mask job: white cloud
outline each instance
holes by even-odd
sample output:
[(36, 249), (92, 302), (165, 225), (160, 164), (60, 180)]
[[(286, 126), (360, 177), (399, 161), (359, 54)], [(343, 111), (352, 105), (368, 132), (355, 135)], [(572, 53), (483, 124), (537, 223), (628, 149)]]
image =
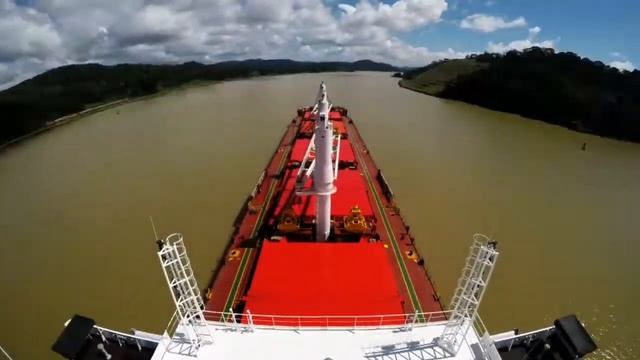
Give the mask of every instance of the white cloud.
[(529, 29), (529, 35), (527, 39), (517, 40), (512, 41), (506, 44), (502, 42), (495, 43), (490, 41), (488, 44), (487, 49), (488, 52), (497, 53), (502, 53), (506, 52), (510, 50), (522, 50), (531, 47), (536, 46), (544, 48), (554, 48), (559, 39), (551, 40), (546, 40), (540, 41), (536, 40), (537, 36), (541, 31), (541, 27), (536, 26)]
[(529, 29), (529, 36), (531, 37), (535, 37), (541, 32), (541, 28), (538, 26), (536, 26)]
[(611, 56), (615, 58), (619, 58), (623, 57), (621, 53), (619, 52), (611, 52), (610, 55)]
[(343, 4), (338, 5), (344, 12), (340, 20), (345, 25), (352, 29), (360, 28), (370, 26), (378, 26), (393, 31), (409, 31), (428, 24), (439, 21), (442, 14), (447, 8), (447, 4), (445, 0), (398, 0), (391, 4), (380, 3), (374, 4), (366, 0), (361, 0), (354, 6)]
[(635, 67), (630, 61), (626, 60), (627, 61), (613, 61), (609, 63), (609, 66), (614, 67), (620, 70), (627, 71), (632, 71), (636, 68)]
[(528, 25), (524, 17), (519, 17), (510, 21), (508, 21), (500, 17), (484, 14), (475, 14), (465, 17), (460, 23), (460, 28), (486, 33), (493, 32), (497, 30), (510, 28), (523, 27)]
[(291, 58), (299, 60), (355, 60), (363, 58), (410, 66), (420, 66), (441, 57), (459, 57), (462, 53), (451, 50), (439, 52), (411, 45), (397, 38), (399, 34), (437, 23), (447, 8), (446, 0), (396, 0), (389, 4), (371, 0), (361, 0), (353, 5), (335, 3), (331, 5), (322, 0), (122, 0), (114, 1), (92, 0), (38, 0), (29, 7), (15, 5), (15, 0), (0, 0), (0, 34), (12, 34), (0, 37), (0, 89), (52, 67), (73, 63), (96, 62), (111, 64), (123, 62), (176, 63), (187, 61), (213, 62), (231, 59), (264, 58)]

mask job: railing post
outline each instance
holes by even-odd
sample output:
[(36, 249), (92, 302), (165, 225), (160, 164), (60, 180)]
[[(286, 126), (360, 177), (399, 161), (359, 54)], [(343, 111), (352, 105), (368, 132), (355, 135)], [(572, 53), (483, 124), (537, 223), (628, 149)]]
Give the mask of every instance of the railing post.
[(271, 316), (272, 320), (272, 327), (275, 328), (275, 320), (274, 315)]
[(298, 328), (300, 331), (301, 327), (301, 318), (302, 317), (298, 316)]
[(354, 319), (353, 329), (356, 330), (357, 326), (358, 316), (355, 316)]
[(379, 328), (381, 328), (383, 323), (384, 317), (384, 315), (381, 315), (380, 318)]
[(250, 311), (250, 310), (247, 309), (247, 313), (249, 326), (251, 330), (252, 331), (253, 331), (254, 325), (252, 315)]
[(412, 324), (411, 325), (411, 330), (413, 330), (413, 328), (417, 321), (419, 314), (418, 310), (416, 310), (414, 315)]
[(229, 308), (229, 309), (232, 319), (234, 325), (234, 329), (238, 330), (238, 325), (237, 321), (235, 317), (235, 315), (232, 308)]
[(98, 328), (99, 335), (101, 336), (102, 340), (104, 343), (108, 343), (108, 342), (105, 336), (104, 335), (102, 330)]

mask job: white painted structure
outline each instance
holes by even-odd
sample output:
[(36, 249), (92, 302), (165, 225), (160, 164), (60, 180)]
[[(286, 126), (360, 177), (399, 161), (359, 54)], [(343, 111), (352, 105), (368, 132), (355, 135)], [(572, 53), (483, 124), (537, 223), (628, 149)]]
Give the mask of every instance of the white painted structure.
[[(499, 254), (495, 248), (495, 243), (482, 234), (474, 234), (472, 245), (453, 297), (449, 306), (451, 313), (442, 335), (438, 341), (439, 345), (452, 354), (456, 353), (463, 344), (473, 322), (478, 316), (478, 309), (490, 279)], [(491, 342), (482, 345), (484, 353), (492, 354), (492, 358), (500, 359), (493, 345)]]
[(161, 249), (157, 253), (173, 300), (176, 307), (176, 317), (177, 321), (173, 326), (181, 329), (182, 339), (181, 343), (191, 354), (196, 354), (201, 346), (211, 339), (211, 334), (205, 320), (203, 312), (204, 308), (204, 303), (187, 254), (182, 234), (175, 233), (170, 235), (163, 241)]
[[(417, 324), (411, 328), (397, 326), (368, 330), (344, 330), (279, 328), (263, 328), (233, 327), (233, 325), (212, 324), (211, 328), (215, 343), (202, 346), (195, 359), (236, 359), (240, 360), (277, 359), (351, 360), (360, 359), (378, 360), (387, 359), (434, 359), (475, 360), (486, 359), (482, 354), (479, 345), (480, 340), (475, 331), (468, 331), (463, 345), (456, 355), (451, 355), (439, 346), (436, 341), (444, 329), (446, 322), (442, 321), (433, 323)], [(186, 354), (181, 354), (166, 337), (158, 346), (152, 360), (184, 360), (195, 358)]]
[(333, 126), (329, 116), (331, 105), (328, 100), (327, 95), (326, 85), (322, 82), (319, 90), (314, 134), (315, 156), (315, 166), (312, 173), (313, 181), (314, 185), (313, 192), (317, 197), (316, 208), (316, 241), (325, 241), (329, 237), (331, 226), (331, 195), (336, 192), (336, 188), (333, 183), (335, 178), (332, 157), (332, 151), (334, 139), (333, 132)]

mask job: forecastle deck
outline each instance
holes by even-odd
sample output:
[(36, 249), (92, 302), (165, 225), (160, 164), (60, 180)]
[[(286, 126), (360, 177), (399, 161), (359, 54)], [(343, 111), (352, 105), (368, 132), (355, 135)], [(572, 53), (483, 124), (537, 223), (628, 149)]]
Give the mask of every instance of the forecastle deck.
[[(236, 220), (235, 229), (227, 250), (208, 288), (206, 308), (209, 313), (222, 312), (265, 314), (280, 316), (359, 316), (422, 313), (442, 310), (438, 295), (429, 276), (423, 259), (415, 247), (409, 228), (400, 215), (389, 186), (379, 170), (352, 120), (344, 108), (334, 108), (330, 115), (337, 138), (334, 148), (339, 148), (339, 161), (336, 182), (337, 192), (332, 195), (331, 215), (333, 224), (332, 234), (327, 242), (314, 242), (315, 196), (296, 193), (296, 178), (312, 136), (314, 125), (311, 109), (305, 108), (289, 123), (267, 166)], [(354, 232), (346, 224), (358, 209), (366, 224), (365, 228)], [(290, 226), (280, 226), (288, 217)]]

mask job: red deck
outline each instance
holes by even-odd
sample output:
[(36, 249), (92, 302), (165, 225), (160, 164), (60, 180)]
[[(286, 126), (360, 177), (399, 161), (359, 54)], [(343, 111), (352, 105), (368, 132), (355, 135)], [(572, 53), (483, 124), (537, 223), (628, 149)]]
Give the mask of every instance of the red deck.
[[(322, 243), (312, 241), (312, 224), (315, 214), (315, 196), (296, 195), (294, 188), (295, 179), (314, 130), (314, 124), (308, 108), (290, 123), (253, 194), (237, 219), (228, 252), (211, 282), (207, 310), (228, 311), (230, 307), (239, 312), (280, 316), (361, 316), (438, 311), (442, 310), (437, 293), (413, 243), (411, 235), (393, 200), (384, 195), (386, 186), (377, 177), (378, 169), (351, 119), (345, 116), (340, 108), (336, 108), (329, 114), (335, 130), (341, 134), (339, 161), (341, 165), (336, 183), (337, 191), (332, 197), (331, 213), (335, 227), (341, 226), (343, 220), (357, 204), (371, 228), (362, 236)], [(277, 226), (285, 209), (290, 209), (300, 220), (302, 228), (297, 235), (280, 234)], [(272, 236), (280, 241), (269, 240)]]
[(285, 241), (276, 242), (266, 241), (263, 245), (250, 290), (246, 298), (246, 308), (257, 314), (308, 316), (313, 315), (349, 315), (400, 314), (404, 311), (392, 268), (387, 255), (388, 250), (380, 243), (289, 243)]
[[(331, 213), (333, 217), (342, 217), (348, 215), (352, 207), (358, 205), (365, 217), (369, 217), (373, 216), (373, 211), (369, 199), (365, 181), (359, 171), (355, 170), (344, 169), (339, 171), (338, 178), (335, 185), (337, 189), (336, 195), (339, 191), (341, 196), (333, 196)], [(315, 217), (316, 198), (313, 196), (296, 196), (294, 190), (296, 171), (289, 171), (285, 174), (284, 183), (284, 187), (281, 191), (282, 195), (277, 203), (275, 213), (277, 218), (282, 212), (287, 205), (293, 209), (297, 216), (308, 217)]]

